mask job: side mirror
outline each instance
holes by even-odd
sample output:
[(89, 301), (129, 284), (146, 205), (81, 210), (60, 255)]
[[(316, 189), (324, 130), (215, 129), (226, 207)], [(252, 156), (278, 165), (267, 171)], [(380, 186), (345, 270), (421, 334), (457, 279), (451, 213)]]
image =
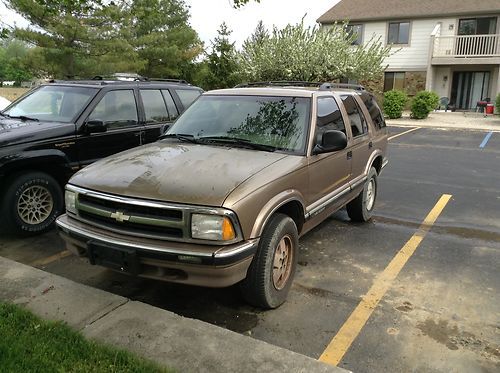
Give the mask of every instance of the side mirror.
[(107, 125), (101, 120), (90, 120), (86, 122), (86, 129), (88, 134), (95, 133), (102, 133), (107, 131)]
[(347, 138), (344, 132), (337, 130), (326, 130), (322, 135), (320, 143), (315, 145), (313, 150), (313, 154), (319, 154), (341, 150), (347, 147)]

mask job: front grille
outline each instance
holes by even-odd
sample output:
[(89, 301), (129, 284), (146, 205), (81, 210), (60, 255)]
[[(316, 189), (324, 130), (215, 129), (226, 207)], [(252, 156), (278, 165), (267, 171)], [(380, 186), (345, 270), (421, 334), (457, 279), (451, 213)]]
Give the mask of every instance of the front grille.
[(130, 222), (131, 221), (118, 222), (114, 219), (97, 215), (82, 211), (80, 211), (79, 216), (88, 221), (99, 224), (99, 226), (116, 229), (121, 231), (125, 231), (129, 234), (143, 236), (154, 236), (166, 238), (183, 238), (183, 229), (161, 226), (148, 225)]
[(103, 208), (110, 211), (121, 211), (128, 214), (132, 213), (136, 215), (141, 215), (145, 217), (149, 217), (161, 219), (170, 219), (180, 221), (183, 219), (183, 214), (181, 210), (175, 210), (128, 204), (121, 202), (113, 201), (92, 196), (81, 194), (79, 196), (79, 202), (91, 206), (98, 208)]
[(187, 235), (187, 230), (183, 210), (180, 209), (146, 206), (134, 203), (129, 203), (92, 195), (83, 194), (79, 194), (77, 202), (78, 216), (86, 222), (101, 227), (107, 228), (122, 233), (143, 237), (149, 237), (163, 239), (183, 240)]

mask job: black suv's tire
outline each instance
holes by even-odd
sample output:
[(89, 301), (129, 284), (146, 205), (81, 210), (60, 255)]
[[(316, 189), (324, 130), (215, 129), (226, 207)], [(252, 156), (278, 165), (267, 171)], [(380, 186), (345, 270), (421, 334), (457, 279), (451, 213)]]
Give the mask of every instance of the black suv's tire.
[(40, 172), (26, 172), (28, 173), (17, 174), (8, 179), (7, 183), (0, 206), (0, 217), (3, 222), (3, 226), (4, 230), (10, 233), (25, 235), (32, 235), (41, 233), (50, 229), (58, 215), (62, 212), (64, 205), (62, 191), (58, 182), (48, 174)]
[(260, 239), (259, 245), (258, 249), (248, 270), (246, 279), (242, 281), (241, 285), (242, 295), (247, 302), (255, 306), (265, 308), (276, 308), (285, 302), (293, 280), (297, 265), (298, 257), (298, 234), (296, 225), (292, 219), (286, 215), (278, 213), (272, 216), (266, 226)]
[(376, 169), (372, 167), (369, 173), (363, 189), (357, 197), (353, 200), (347, 204), (346, 208), (348, 214), (352, 221), (359, 222), (365, 222), (371, 219), (376, 200), (378, 183), (377, 185), (377, 173)]

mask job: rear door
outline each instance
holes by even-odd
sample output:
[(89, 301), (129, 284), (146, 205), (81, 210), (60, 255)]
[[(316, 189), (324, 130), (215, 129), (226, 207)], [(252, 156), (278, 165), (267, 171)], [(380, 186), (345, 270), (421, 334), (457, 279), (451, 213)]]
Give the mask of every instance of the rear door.
[(359, 104), (352, 95), (341, 95), (342, 100), (348, 117), (348, 124), (350, 127), (352, 136), (352, 140), (350, 148), (350, 154), (352, 157), (352, 166), (351, 170), (352, 174), (350, 180), (354, 187), (360, 185), (364, 180), (364, 172), (374, 144), (370, 141), (370, 137), (367, 120)]
[(100, 98), (85, 120), (85, 122), (92, 120), (99, 120), (104, 122), (107, 127), (107, 131), (102, 133), (94, 133), (88, 134), (85, 123), (81, 126), (77, 139), (80, 166), (84, 166), (99, 159), (140, 145), (143, 128), (138, 119), (137, 93), (133, 88), (128, 89), (120, 89), (110, 90), (102, 94)]
[(140, 89), (139, 91), (144, 111), (145, 124), (145, 134), (143, 137), (143, 143), (148, 143), (156, 141), (161, 134), (168, 128), (172, 121), (169, 114), (164, 96), (161, 89), (158, 88), (154, 89)]

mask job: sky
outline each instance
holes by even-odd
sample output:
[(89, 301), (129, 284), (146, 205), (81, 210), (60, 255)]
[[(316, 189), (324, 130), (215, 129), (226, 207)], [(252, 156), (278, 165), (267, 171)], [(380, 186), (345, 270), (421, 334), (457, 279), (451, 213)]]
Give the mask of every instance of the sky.
[[(233, 32), (230, 39), (235, 42), (237, 47), (241, 46), (244, 40), (251, 35), (260, 19), (264, 24), (270, 31), (274, 24), (281, 29), (289, 23), (296, 24), (305, 16), (304, 21), (306, 25), (314, 25), (317, 18), (336, 4), (340, 0), (263, 0), (259, 3), (252, 2), (239, 9), (233, 9), (231, 0), (184, 0), (190, 8), (191, 17), (190, 22), (192, 27), (198, 32), (200, 39), (204, 42), (206, 47), (210, 46), (212, 41), (216, 36), (220, 25), (224, 20)], [(27, 25), (26, 21), (6, 8), (0, 0), (0, 24), (5, 23), (12, 26), (16, 22), (18, 26), (23, 27)]]

